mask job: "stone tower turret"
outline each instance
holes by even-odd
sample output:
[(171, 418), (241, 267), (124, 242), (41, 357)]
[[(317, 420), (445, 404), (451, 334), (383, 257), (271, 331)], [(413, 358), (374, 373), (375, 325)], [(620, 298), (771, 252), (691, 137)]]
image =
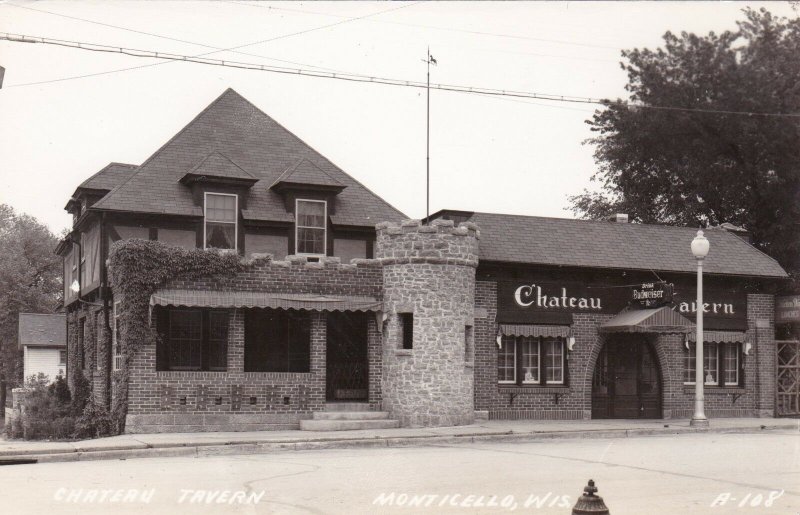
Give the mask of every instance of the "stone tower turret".
[(473, 340), (475, 273), (478, 262), (479, 229), (472, 223), (462, 223), (456, 228), (451, 220), (435, 220), (429, 225), (423, 225), (417, 220), (407, 220), (399, 224), (383, 223), (377, 225), (376, 257), (383, 264), (384, 300), (385, 309), (382, 387), (383, 407), (405, 426), (441, 426), (468, 424), (474, 421), (474, 345)]

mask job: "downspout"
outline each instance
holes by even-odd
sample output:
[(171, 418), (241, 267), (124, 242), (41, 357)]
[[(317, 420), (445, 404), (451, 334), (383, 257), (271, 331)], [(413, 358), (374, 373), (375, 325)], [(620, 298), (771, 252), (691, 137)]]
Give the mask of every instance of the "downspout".
[(102, 211), (100, 228), (101, 284), (100, 288), (103, 304), (103, 312), (107, 338), (104, 347), (106, 347), (106, 358), (104, 379), (106, 396), (106, 407), (110, 412), (112, 403), (112, 381), (113, 351), (113, 340), (114, 336), (109, 317), (109, 292), (106, 259), (107, 261), (108, 248), (106, 234), (106, 213)]
[[(77, 300), (79, 302), (78, 306), (80, 307), (80, 303), (83, 301), (81, 297), (82, 279), (82, 269), (81, 265), (82, 251), (82, 246), (78, 237), (77, 241), (72, 235), (70, 239), (74, 247), (76, 244), (78, 248), (77, 265), (77, 269), (78, 275), (77, 279), (78, 283)], [(84, 341), (78, 341), (77, 343), (81, 350), (80, 356), (81, 360), (81, 372), (82, 374), (83, 353), (86, 351), (83, 347)], [(68, 376), (70, 368), (69, 364), (69, 351), (68, 354), (68, 360), (67, 364)], [(71, 284), (70, 286), (70, 292), (71, 290)]]

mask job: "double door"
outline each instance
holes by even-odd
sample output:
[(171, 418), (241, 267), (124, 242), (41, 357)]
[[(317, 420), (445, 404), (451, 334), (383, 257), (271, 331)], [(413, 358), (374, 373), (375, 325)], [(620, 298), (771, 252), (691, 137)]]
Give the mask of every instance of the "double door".
[(592, 418), (598, 419), (609, 418), (631, 419), (642, 418), (661, 418), (661, 384), (657, 365), (651, 345), (642, 337), (620, 337), (607, 342), (601, 352), (594, 370), (592, 396)]

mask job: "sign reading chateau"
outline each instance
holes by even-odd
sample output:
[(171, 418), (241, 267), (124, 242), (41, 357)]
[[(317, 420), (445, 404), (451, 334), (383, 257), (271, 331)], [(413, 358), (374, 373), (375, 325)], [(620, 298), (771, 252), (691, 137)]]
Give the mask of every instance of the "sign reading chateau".
[[(673, 284), (664, 282), (641, 283), (632, 288), (628, 286), (590, 285), (574, 282), (527, 281), (521, 280), (498, 281), (498, 305), (497, 320), (501, 323), (532, 324), (572, 324), (572, 314), (618, 314), (624, 309), (640, 309), (668, 306), (691, 320), (697, 313), (694, 288), (690, 285), (683, 285), (677, 292)], [(705, 301), (702, 307), (707, 328), (721, 330), (746, 330), (747, 300), (745, 293), (710, 287), (705, 290)]]
[(592, 297), (574, 296), (568, 295), (567, 288), (563, 287), (559, 293), (548, 295), (542, 293), (542, 287), (535, 284), (519, 286), (515, 291), (514, 296), (515, 301), (519, 306), (524, 307), (535, 305), (540, 308), (573, 308), (577, 310), (595, 310), (599, 312), (602, 308), (602, 300), (598, 297)]

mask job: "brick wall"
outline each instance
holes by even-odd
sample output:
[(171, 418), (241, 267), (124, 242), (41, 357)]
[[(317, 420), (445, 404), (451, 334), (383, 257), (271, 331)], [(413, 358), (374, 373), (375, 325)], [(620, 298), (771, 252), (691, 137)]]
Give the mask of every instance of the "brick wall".
[[(477, 281), (475, 295), (476, 306), (475, 353), (475, 409), (488, 411), (491, 419), (568, 419), (591, 418), (591, 396), (594, 367), (603, 344), (614, 336), (598, 334), (597, 327), (614, 316), (576, 313), (572, 327), (575, 340), (573, 351), (568, 353), (568, 385), (564, 387), (530, 387), (500, 386), (497, 382), (497, 284), (493, 281)], [(749, 356), (744, 356), (744, 382), (741, 388), (721, 387), (705, 387), (706, 414), (711, 417), (773, 416), (775, 391), (775, 352), (773, 312), (773, 299), (772, 295), (752, 295), (748, 296), (748, 326), (747, 339), (754, 345)], [(683, 385), (684, 359), (687, 352), (682, 335), (648, 335), (660, 367), (662, 387), (662, 413), (665, 418), (690, 418), (693, 411), (694, 385)]]
[[(140, 348), (132, 363), (129, 387), (129, 408), (126, 428), (129, 432), (205, 431), (282, 429), (297, 428), (300, 419), (310, 418), (313, 412), (323, 410), (325, 403), (326, 359), (326, 313), (318, 311), (311, 311), (311, 343), (310, 372), (303, 373), (244, 372), (244, 310), (229, 309), (228, 367), (226, 372), (198, 371), (156, 371), (156, 347), (152, 345)], [(382, 274), (380, 264), (373, 260), (358, 260), (358, 264), (342, 265), (337, 258), (325, 258), (319, 263), (309, 262), (304, 258), (291, 256), (285, 261), (257, 260), (244, 271), (232, 277), (172, 281), (164, 287), (200, 290), (237, 290), (279, 293), (301, 293), (382, 297)], [(377, 410), (381, 403), (381, 365), (380, 358), (381, 338), (374, 317), (368, 317), (369, 403)]]

